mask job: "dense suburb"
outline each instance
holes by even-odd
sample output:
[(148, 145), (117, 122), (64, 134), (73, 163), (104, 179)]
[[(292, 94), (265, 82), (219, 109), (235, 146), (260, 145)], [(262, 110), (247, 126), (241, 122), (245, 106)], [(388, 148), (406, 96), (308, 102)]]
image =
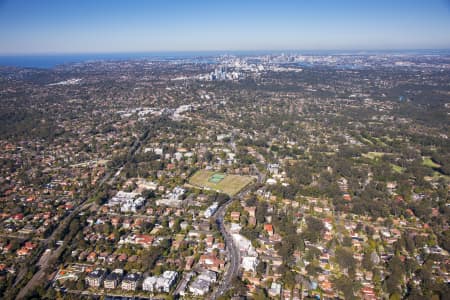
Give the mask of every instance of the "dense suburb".
[[(86, 299), (119, 296), (165, 299), (179, 298), (198, 299), (209, 297), (217, 299), (311, 299), (315, 297), (349, 299), (448, 299), (450, 235), (449, 221), (450, 143), (450, 60), (448, 56), (374, 57), (341, 57), (347, 65), (356, 61), (365, 63), (351, 68), (330, 64), (301, 66), (283, 57), (222, 57), (211, 63), (183, 60), (95, 62), (60, 66), (52, 69), (0, 68), (0, 299)], [(212, 184), (209, 175), (224, 174), (225, 178)], [(226, 183), (233, 175), (245, 181)]]

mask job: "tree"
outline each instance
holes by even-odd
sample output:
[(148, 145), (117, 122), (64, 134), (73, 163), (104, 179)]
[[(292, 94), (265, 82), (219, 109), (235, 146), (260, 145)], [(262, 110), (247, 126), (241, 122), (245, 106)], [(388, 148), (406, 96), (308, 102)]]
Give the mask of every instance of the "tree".
[(205, 154), (205, 157), (206, 161), (211, 162), (213, 158), (213, 154), (209, 151), (208, 150)]
[(78, 218), (74, 218), (71, 222), (69, 226), (69, 229), (70, 235), (73, 235), (80, 231), (81, 227), (80, 222)]
[(340, 267), (345, 269), (352, 270), (355, 268), (356, 264), (355, 260), (353, 257), (353, 252), (348, 248), (342, 247), (338, 247), (336, 250), (335, 254), (336, 260)]
[(450, 251), (450, 229), (446, 229), (442, 234), (438, 236), (439, 238), (440, 243), (445, 250)]
[(398, 292), (394, 292), (396, 293), (391, 294), (389, 298), (389, 300), (400, 300), (402, 299), (400, 294)]
[(262, 276), (265, 272), (267, 266), (265, 262), (264, 261), (260, 261), (256, 267), (256, 271), (259, 276)]
[(83, 280), (78, 280), (76, 286), (77, 290), (79, 290), (84, 291), (86, 288), (85, 281)]
[(290, 242), (283, 240), (285, 241), (280, 242), (275, 245), (275, 249), (277, 250), (279, 254), (283, 259), (284, 262), (288, 262), (292, 259), (292, 255), (294, 251), (294, 246), (292, 242)]
[(260, 201), (257, 206), (255, 214), (256, 219), (259, 224), (263, 224), (265, 221), (265, 217), (267, 213), (267, 210), (268, 206), (266, 202)]
[(404, 266), (402, 262), (398, 256), (393, 256), (395, 257), (391, 258), (388, 264), (388, 270), (390, 271), (390, 275), (386, 278), (385, 283), (386, 291), (390, 294), (398, 293), (401, 292), (400, 285), (405, 273)]
[(255, 206), (257, 205), (258, 201), (256, 197), (255, 196), (251, 196), (250, 198), (246, 200), (246, 205), (250, 207)]
[(248, 291), (247, 287), (244, 283), (241, 278), (237, 277), (234, 277), (232, 280), (231, 284), (233, 288), (233, 291), (235, 295), (246, 295), (247, 291)]
[(352, 245), (352, 239), (351, 237), (346, 235), (347, 236), (344, 236), (342, 244), (345, 247), (351, 247)]
[(283, 275), (283, 281), (288, 288), (292, 288), (295, 286), (296, 282), (296, 274), (291, 270), (287, 270)]
[(325, 228), (323, 222), (319, 219), (310, 216), (306, 218), (307, 229), (303, 232), (303, 234), (304, 238), (314, 243), (318, 241), (322, 236), (322, 234)]
[(260, 288), (257, 288), (257, 289), (254, 294), (254, 298), (252, 299), (259, 300), (265, 300), (270, 299), (267, 294), (265, 290)]
[(363, 256), (362, 265), (365, 269), (371, 271), (374, 265), (371, 258), (371, 254), (369, 252), (365, 252)]
[(309, 264), (305, 268), (308, 274), (308, 275), (312, 276), (316, 276), (323, 271), (321, 267), (317, 264), (314, 262)]
[(150, 199), (155, 198), (155, 194), (153, 190), (146, 189), (146, 191), (145, 189), (142, 193), (142, 196), (146, 199)]
[(356, 299), (355, 295), (354, 294), (358, 287), (356, 283), (348, 277), (346, 276), (342, 276), (334, 279), (334, 283), (337, 289), (343, 293), (345, 299)]

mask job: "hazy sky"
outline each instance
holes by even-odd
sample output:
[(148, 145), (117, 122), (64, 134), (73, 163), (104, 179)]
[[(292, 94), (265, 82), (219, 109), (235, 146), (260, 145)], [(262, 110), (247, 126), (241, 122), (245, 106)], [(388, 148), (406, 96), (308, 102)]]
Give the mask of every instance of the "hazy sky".
[(89, 0), (0, 0), (0, 54), (48, 53), (113, 52), (227, 50), (272, 50), (295, 49), (303, 50), (402, 49), (415, 49), (450, 48), (450, 0), (302, 0), (283, 1), (247, 0), (201, 0), (121, 1), (107, 0), (103, 1)]

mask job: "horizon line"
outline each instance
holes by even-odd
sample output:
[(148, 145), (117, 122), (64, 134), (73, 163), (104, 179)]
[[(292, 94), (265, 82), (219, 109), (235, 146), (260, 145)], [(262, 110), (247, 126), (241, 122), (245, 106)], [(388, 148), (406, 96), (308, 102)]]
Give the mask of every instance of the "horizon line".
[(0, 52), (0, 56), (54, 56), (77, 55), (90, 55), (113, 54), (145, 54), (180, 53), (207, 53), (246, 52), (322, 52), (393, 52), (400, 52), (423, 51), (450, 51), (450, 47), (446, 48), (381, 48), (377, 49), (369, 48), (341, 49), (334, 49), (330, 48), (324, 49), (237, 49), (201, 50), (150, 50), (128, 51), (98, 51), (88, 52), (90, 51), (82, 52), (57, 52), (59, 51), (51, 52), (35, 52), (23, 53), (19, 52), (13, 53), (9, 52), (5, 53)]

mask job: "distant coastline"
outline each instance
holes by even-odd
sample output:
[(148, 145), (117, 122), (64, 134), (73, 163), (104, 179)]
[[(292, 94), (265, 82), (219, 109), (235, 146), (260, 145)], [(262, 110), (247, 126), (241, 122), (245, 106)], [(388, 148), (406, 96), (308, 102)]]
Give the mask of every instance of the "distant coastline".
[(53, 68), (59, 65), (95, 61), (106, 61), (111, 60), (115, 61), (148, 59), (155, 60), (166, 60), (189, 59), (197, 57), (210, 57), (224, 55), (258, 55), (279, 54), (284, 53), (288, 54), (319, 55), (362, 55), (389, 54), (393, 55), (397, 54), (422, 55), (450, 55), (450, 49), (421, 49), (417, 50), (255, 50), (229, 51), (225, 50), (221, 51), (189, 51), (146, 52), (124, 53), (91, 53), (69, 54), (7, 54), (0, 54), (0, 67), (8, 66), (13, 67), (38, 68), (48, 69)]

